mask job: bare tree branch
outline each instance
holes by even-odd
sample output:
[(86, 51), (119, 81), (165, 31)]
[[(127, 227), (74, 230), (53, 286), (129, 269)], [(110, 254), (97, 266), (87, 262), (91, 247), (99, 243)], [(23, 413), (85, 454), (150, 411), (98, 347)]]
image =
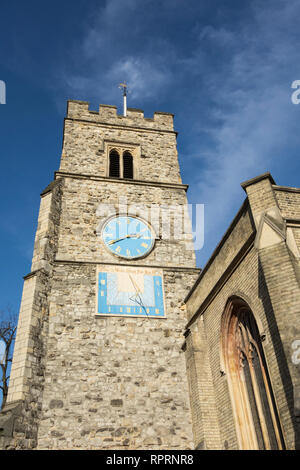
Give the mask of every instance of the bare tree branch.
[(9, 375), (8, 376), (9, 368), (9, 363), (12, 362), (12, 345), (15, 338), (17, 326), (17, 315), (13, 313), (9, 307), (5, 312), (0, 310), (0, 340), (4, 345), (4, 351), (3, 358), (1, 358), (0, 369), (0, 388), (2, 391), (2, 402), (1, 409), (4, 407), (7, 399)]

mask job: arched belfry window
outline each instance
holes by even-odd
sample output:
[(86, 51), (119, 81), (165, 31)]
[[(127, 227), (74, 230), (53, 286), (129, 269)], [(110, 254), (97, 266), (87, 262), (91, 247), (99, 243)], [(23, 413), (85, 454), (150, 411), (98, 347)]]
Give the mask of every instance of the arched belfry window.
[(253, 314), (246, 302), (235, 296), (228, 301), (223, 315), (222, 336), (222, 343), (223, 355), (234, 414), (238, 438), (241, 449), (284, 449), (284, 443), (277, 411), (261, 340), (257, 324)]
[(117, 147), (119, 148), (114, 148), (109, 151), (108, 170), (108, 176), (115, 178), (134, 179), (134, 161), (133, 154), (128, 150), (124, 149)]
[(109, 176), (119, 178), (120, 176), (120, 158), (119, 153), (115, 150), (111, 150), (109, 154)]
[(123, 154), (123, 177), (129, 179), (133, 179), (133, 158), (130, 152), (129, 151), (125, 151)]

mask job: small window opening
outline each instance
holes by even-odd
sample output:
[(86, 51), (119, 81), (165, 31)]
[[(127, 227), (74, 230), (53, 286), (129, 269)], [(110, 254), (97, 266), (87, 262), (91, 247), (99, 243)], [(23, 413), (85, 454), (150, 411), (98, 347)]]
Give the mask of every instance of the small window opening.
[(126, 179), (133, 179), (133, 158), (130, 152), (129, 151), (125, 151), (123, 154), (123, 177)]
[(110, 154), (109, 155), (109, 176), (119, 178), (120, 176), (120, 158), (118, 152), (115, 150), (111, 150)]

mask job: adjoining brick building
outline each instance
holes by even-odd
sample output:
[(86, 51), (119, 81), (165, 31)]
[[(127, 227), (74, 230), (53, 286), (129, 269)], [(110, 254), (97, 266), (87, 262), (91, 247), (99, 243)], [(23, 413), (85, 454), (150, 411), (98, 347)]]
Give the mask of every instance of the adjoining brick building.
[(300, 387), (299, 377), (300, 345), (299, 315), (300, 311), (300, 189), (277, 186), (270, 174), (266, 173), (241, 184), (248, 196), (185, 300), (188, 318), (185, 348), (190, 389), (195, 447), (199, 449), (299, 449)]
[[(69, 101), (65, 122), (61, 163), (54, 179), (42, 193), (31, 271), (25, 278), (7, 402), (0, 415), (0, 449), (218, 449), (299, 448), (299, 377), (298, 362), (300, 293), (299, 289), (300, 211), (300, 189), (276, 186), (269, 173), (242, 184), (248, 197), (202, 272), (196, 268), (194, 251), (190, 249), (191, 225), (185, 218), (185, 236), (175, 236), (180, 212), (184, 213), (187, 186), (181, 182), (172, 114), (156, 112), (152, 119), (144, 118), (142, 110), (128, 108), (127, 116), (118, 116), (114, 106), (100, 105), (99, 112), (89, 110), (87, 102)], [(144, 214), (157, 205), (161, 212), (149, 221)], [(172, 230), (168, 235), (164, 217), (167, 212)]]

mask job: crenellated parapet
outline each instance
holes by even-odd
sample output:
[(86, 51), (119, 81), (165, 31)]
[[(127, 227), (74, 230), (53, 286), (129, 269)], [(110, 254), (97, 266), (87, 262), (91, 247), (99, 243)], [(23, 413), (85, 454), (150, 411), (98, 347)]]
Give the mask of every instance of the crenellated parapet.
[(155, 111), (152, 119), (144, 117), (144, 111), (139, 109), (132, 108), (128, 108), (126, 117), (117, 113), (117, 106), (100, 104), (99, 111), (89, 110), (89, 102), (73, 100), (69, 100), (67, 108), (67, 118), (87, 121), (112, 124), (124, 126), (134, 126), (152, 129), (158, 129), (174, 131), (174, 126), (173, 122), (174, 114), (169, 113)]

